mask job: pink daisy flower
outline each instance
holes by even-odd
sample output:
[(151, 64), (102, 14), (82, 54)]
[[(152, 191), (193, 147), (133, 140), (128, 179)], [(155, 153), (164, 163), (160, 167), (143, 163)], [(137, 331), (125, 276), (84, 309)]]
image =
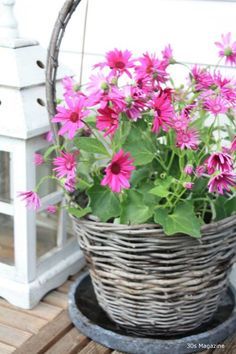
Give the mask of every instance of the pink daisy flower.
[(190, 175), (193, 173), (193, 166), (191, 165), (186, 165), (184, 169), (185, 174)]
[(199, 91), (207, 89), (211, 87), (214, 83), (214, 81), (210, 72), (208, 72), (206, 68), (202, 68), (195, 64), (191, 71), (191, 74), (195, 82), (196, 90)]
[(71, 176), (67, 177), (67, 178), (65, 182), (65, 185), (64, 186), (67, 191), (71, 193), (75, 191), (76, 187), (76, 177), (74, 176)]
[(54, 205), (48, 205), (47, 209), (46, 209), (49, 214), (55, 214), (57, 210), (57, 207)]
[(220, 49), (219, 53), (218, 53), (221, 58), (225, 58), (226, 65), (228, 63), (232, 65), (236, 64), (236, 42), (231, 42), (231, 34), (230, 32), (224, 35), (223, 34), (221, 35), (222, 41), (223, 42), (215, 42), (215, 45)]
[(193, 129), (188, 129), (190, 130), (181, 131), (177, 131), (176, 138), (176, 146), (179, 147), (181, 148), (179, 149), (190, 149), (195, 150), (198, 148), (199, 142), (199, 135), (197, 131)]
[(158, 133), (160, 129), (161, 128), (166, 131), (167, 131), (170, 125), (170, 121), (174, 113), (173, 108), (169, 99), (165, 93), (161, 93), (161, 94), (155, 97), (154, 98), (152, 102), (152, 107), (154, 110), (154, 120), (152, 130), (153, 132)]
[(44, 159), (42, 155), (38, 153), (35, 153), (34, 156), (34, 162), (36, 166), (39, 166), (43, 164), (44, 163)]
[(114, 192), (118, 193), (123, 189), (129, 189), (130, 185), (129, 181), (131, 176), (131, 172), (136, 168), (133, 165), (134, 160), (131, 158), (130, 153), (126, 153), (121, 149), (119, 152), (114, 155), (111, 162), (105, 170), (105, 176), (102, 180), (101, 183), (102, 186), (108, 185), (110, 189)]
[(236, 136), (235, 136), (232, 142), (230, 147), (230, 151), (235, 152), (236, 150)]
[(224, 194), (224, 190), (229, 191), (231, 186), (235, 187), (236, 185), (236, 176), (234, 173), (230, 172), (221, 172), (221, 173), (211, 178), (208, 183), (209, 192), (212, 193), (216, 192), (220, 194)]
[(69, 96), (67, 97), (72, 97), (77, 96), (77, 91), (79, 91), (79, 85), (77, 84), (76, 83), (74, 79), (70, 77), (66, 77), (62, 80), (62, 84), (64, 89), (64, 97)]
[(56, 173), (57, 178), (61, 178), (65, 177), (69, 178), (73, 178), (75, 177), (76, 167), (76, 162), (75, 155), (79, 152), (75, 153), (63, 152), (62, 150), (61, 155), (61, 156), (54, 158), (53, 163), (54, 166), (57, 166), (53, 169)]
[(164, 49), (162, 52), (163, 59), (166, 63), (166, 65), (172, 64), (176, 62), (175, 61), (173, 57), (173, 50), (170, 45), (169, 43)]
[(206, 171), (206, 167), (204, 165), (200, 165), (196, 167), (195, 173), (197, 177), (201, 177), (204, 173)]
[(98, 130), (105, 131), (104, 137), (105, 136), (109, 135), (112, 137), (119, 126), (119, 114), (112, 109), (108, 107), (103, 108), (105, 109), (98, 109), (98, 113), (101, 114), (96, 117), (96, 126)]
[(142, 113), (146, 105), (146, 103), (143, 96), (141, 92), (137, 87), (131, 86), (125, 86), (123, 90), (123, 91), (125, 98), (126, 107), (125, 108), (125, 112), (129, 118), (135, 121), (139, 118), (143, 117), (142, 116)]
[(169, 76), (165, 69), (166, 69), (166, 62), (162, 62), (153, 54), (145, 53), (147, 54), (143, 54), (143, 56), (139, 58), (140, 65), (135, 66), (136, 76), (137, 80), (141, 80), (147, 78), (153, 83), (157, 82), (158, 83), (162, 83), (166, 82)]
[(193, 187), (194, 183), (192, 182), (184, 182), (183, 185), (184, 188), (191, 190)]
[(209, 174), (213, 174), (216, 170), (220, 170), (222, 172), (231, 171), (233, 167), (233, 161), (231, 156), (227, 153), (221, 152), (216, 152), (218, 153), (214, 153), (206, 160), (208, 172)]
[(107, 66), (108, 67), (112, 70), (111, 73), (115, 75), (120, 75), (124, 73), (125, 73), (131, 78), (132, 76), (129, 70), (134, 67), (134, 60), (131, 59), (132, 55), (132, 54), (129, 50), (122, 51), (115, 48), (113, 51), (110, 51), (106, 53), (106, 61), (94, 65), (94, 68), (103, 68)]
[(39, 209), (41, 205), (40, 199), (37, 193), (32, 191), (28, 191), (24, 192), (18, 192), (18, 197), (20, 197), (22, 201), (25, 201), (27, 207), (32, 209), (35, 210)]
[(215, 96), (217, 97), (206, 97), (204, 100), (204, 108), (213, 114), (216, 115), (225, 113), (228, 109), (228, 105), (227, 101), (223, 98), (219, 96)]
[(43, 136), (46, 141), (51, 142), (53, 141), (53, 133), (50, 131), (47, 132), (43, 135), (45, 136)]
[(82, 95), (72, 98), (68, 96), (65, 97), (66, 105), (67, 103), (68, 109), (62, 106), (58, 106), (57, 109), (58, 112), (52, 120), (53, 123), (61, 123), (62, 125), (58, 133), (60, 135), (64, 135), (68, 132), (68, 138), (73, 139), (78, 130), (84, 126), (83, 119), (91, 112), (85, 109), (86, 101), (86, 97)]
[(174, 116), (170, 123), (170, 125), (173, 129), (177, 131), (182, 130), (186, 130), (189, 124), (189, 118), (184, 114), (179, 115), (181, 116)]

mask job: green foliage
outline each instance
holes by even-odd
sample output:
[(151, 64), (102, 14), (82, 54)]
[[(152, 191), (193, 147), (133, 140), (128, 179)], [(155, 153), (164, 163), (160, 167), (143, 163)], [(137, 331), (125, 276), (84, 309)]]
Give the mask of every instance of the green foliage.
[(89, 206), (91, 209), (93, 214), (97, 216), (98, 216), (101, 221), (105, 222), (112, 218), (114, 218), (120, 215), (120, 202), (118, 196), (109, 190), (109, 189), (102, 186), (98, 184), (96, 184), (91, 188), (89, 189), (87, 193), (89, 197)]
[(107, 150), (103, 144), (102, 143), (102, 142), (97, 139), (89, 137), (76, 137), (74, 140), (75, 146), (79, 149), (89, 153), (107, 155), (105, 156), (110, 156)]
[(168, 210), (159, 208), (155, 212), (154, 218), (155, 222), (161, 224), (164, 230), (167, 235), (173, 235), (179, 233), (187, 234), (193, 237), (197, 238), (201, 237), (200, 228), (201, 224), (200, 220), (196, 217), (192, 202), (187, 201), (186, 202), (178, 204), (175, 208), (172, 214), (168, 214)]
[(170, 176), (166, 177), (168, 178), (162, 179), (157, 179), (155, 182), (156, 187), (153, 188), (148, 192), (155, 195), (159, 197), (166, 197), (169, 195), (170, 191), (169, 189), (171, 185), (174, 181), (174, 179)]
[(120, 222), (126, 224), (138, 224), (143, 223), (149, 219), (153, 214), (153, 209), (149, 206), (144, 204), (144, 199), (143, 195), (139, 192), (134, 190), (128, 190), (126, 193), (126, 197), (122, 204), (121, 211)]
[(68, 210), (69, 213), (74, 216), (78, 218), (81, 218), (90, 213), (91, 213), (91, 208), (89, 207), (82, 209), (75, 208), (69, 207)]
[(214, 205), (216, 214), (215, 219), (216, 221), (234, 215), (232, 214), (236, 214), (236, 197), (235, 195), (230, 198), (228, 198), (224, 196), (218, 196), (215, 201)]

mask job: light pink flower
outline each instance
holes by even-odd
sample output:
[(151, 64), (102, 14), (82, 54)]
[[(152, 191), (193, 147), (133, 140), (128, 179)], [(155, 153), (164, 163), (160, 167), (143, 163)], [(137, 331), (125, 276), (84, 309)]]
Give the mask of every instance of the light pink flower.
[(189, 122), (189, 118), (184, 114), (182, 114), (178, 116), (173, 116), (173, 118), (170, 123), (169, 123), (172, 128), (177, 131), (182, 130), (186, 130), (188, 128)]
[(134, 160), (131, 158), (130, 153), (126, 153), (121, 149), (119, 152), (114, 155), (111, 162), (105, 170), (105, 176), (101, 182), (102, 187), (103, 186), (108, 185), (110, 189), (114, 192), (118, 193), (123, 189), (129, 189), (130, 185), (129, 180), (131, 176), (131, 172), (136, 168), (133, 165)]
[(128, 50), (122, 51), (115, 48), (113, 51), (110, 51), (106, 53), (106, 61), (94, 65), (94, 68), (103, 68), (107, 66), (111, 69), (111, 73), (115, 75), (120, 75), (124, 73), (125, 73), (131, 78), (132, 76), (130, 72), (130, 69), (134, 67), (134, 61), (130, 58), (132, 57), (132, 53)]
[(81, 121), (91, 112), (85, 108), (86, 102), (86, 97), (81, 95), (73, 98), (66, 96), (65, 99), (68, 108), (61, 106), (56, 107), (58, 112), (52, 120), (52, 122), (57, 123), (63, 124), (58, 133), (60, 135), (64, 135), (68, 132), (68, 138), (73, 139), (78, 130), (84, 126), (84, 123)]
[(104, 136), (110, 135), (112, 137), (117, 129), (118, 129), (119, 123), (119, 114), (112, 109), (108, 107), (107, 107), (103, 109), (98, 109), (98, 113), (101, 115), (97, 115), (96, 120), (96, 127), (100, 130), (105, 132)]
[(64, 97), (69, 96), (67, 97), (73, 97), (77, 96), (77, 92), (79, 91), (79, 86), (72, 77), (68, 77), (63, 78), (62, 83), (64, 90)]
[(44, 163), (44, 159), (42, 155), (43, 154), (35, 153), (34, 156), (34, 162), (36, 166), (39, 166), (43, 164)]
[(183, 185), (184, 188), (189, 189), (191, 190), (193, 187), (194, 183), (192, 182), (184, 182)]
[(154, 120), (152, 130), (153, 132), (157, 133), (159, 132), (161, 128), (166, 131), (169, 129), (171, 123), (171, 119), (174, 113), (172, 105), (170, 100), (167, 95), (168, 94), (162, 93), (152, 99), (152, 107), (154, 110)]
[(174, 63), (175, 63), (175, 61), (173, 57), (173, 50), (170, 45), (169, 43), (164, 49), (162, 52), (163, 59), (166, 63), (168, 65)]
[(76, 162), (75, 155), (79, 152), (75, 153), (63, 152), (62, 150), (61, 155), (61, 156), (54, 158), (53, 163), (54, 166), (56, 166), (53, 170), (56, 172), (57, 178), (62, 178), (64, 177), (71, 178), (75, 177), (76, 167)]
[(197, 91), (199, 91), (207, 89), (211, 87), (214, 83), (214, 79), (213, 79), (211, 74), (207, 69), (203, 67), (203, 68), (195, 64), (191, 71), (191, 74), (195, 82), (195, 86)]
[(236, 42), (231, 42), (231, 34), (229, 31), (229, 33), (221, 35), (222, 41), (223, 42), (215, 42), (216, 46), (221, 50), (218, 53), (220, 57), (225, 58), (226, 65), (228, 63), (232, 65), (236, 64)]
[(44, 139), (49, 142), (52, 142), (53, 140), (53, 133), (50, 131), (48, 131), (48, 132), (44, 134)]
[(193, 173), (193, 166), (191, 165), (186, 165), (184, 169), (185, 174), (190, 175)]
[(176, 138), (176, 146), (183, 150), (184, 149), (190, 149), (195, 150), (198, 148), (199, 142), (199, 136), (198, 132), (194, 129), (187, 129), (189, 130), (181, 131), (177, 131)]
[(232, 172), (221, 172), (221, 173), (211, 178), (208, 183), (209, 192), (211, 193), (216, 192), (220, 194), (224, 194), (224, 190), (229, 191), (231, 186), (235, 187), (236, 185), (236, 175)]
[(206, 160), (208, 172), (209, 174), (213, 174), (216, 170), (220, 170), (222, 172), (231, 171), (233, 167), (233, 162), (232, 157), (227, 153), (221, 152), (217, 152), (212, 154)]
[(32, 209), (35, 210), (39, 209), (41, 205), (40, 199), (37, 193), (32, 191), (28, 191), (24, 192), (18, 192), (18, 197), (20, 197), (22, 201), (25, 201), (27, 207)]
[(223, 77), (221, 72), (219, 70), (218, 72), (214, 72), (213, 79), (214, 79), (214, 83), (212, 87), (216, 86), (215, 87), (216, 90), (219, 91), (220, 96), (227, 101), (229, 105), (235, 104), (236, 102), (236, 80), (228, 77)]
[(57, 207), (54, 205), (48, 205), (47, 209), (46, 209), (49, 214), (55, 214), (57, 210)]
[(215, 115), (222, 114), (228, 111), (228, 102), (223, 98), (219, 96), (215, 96), (217, 97), (206, 97), (204, 100), (204, 108), (210, 112)]

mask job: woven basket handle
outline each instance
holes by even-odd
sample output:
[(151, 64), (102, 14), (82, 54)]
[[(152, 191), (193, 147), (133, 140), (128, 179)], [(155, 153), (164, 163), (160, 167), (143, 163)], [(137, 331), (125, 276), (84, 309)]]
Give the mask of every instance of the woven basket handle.
[(56, 137), (58, 130), (58, 126), (51, 123), (51, 118), (55, 115), (56, 111), (56, 80), (58, 64), (58, 59), (60, 47), (67, 25), (73, 13), (81, 1), (82, 0), (66, 0), (66, 1), (60, 11), (57, 19), (54, 26), (51, 37), (48, 52), (46, 66), (46, 93), (47, 107), (51, 129), (53, 133), (54, 137), (54, 142), (56, 141)]

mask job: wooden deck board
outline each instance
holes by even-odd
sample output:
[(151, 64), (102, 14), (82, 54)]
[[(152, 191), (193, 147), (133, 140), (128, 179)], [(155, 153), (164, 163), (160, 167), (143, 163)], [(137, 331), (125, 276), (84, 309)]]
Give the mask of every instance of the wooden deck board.
[[(77, 278), (79, 273), (65, 282), (62, 286), (46, 295), (42, 301), (32, 310), (27, 310), (21, 309), (7, 303), (4, 299), (0, 299), (0, 354), (8, 354), (12, 353), (19, 354), (113, 354), (124, 354), (124, 353), (104, 347), (81, 334), (72, 324), (67, 311), (68, 304), (67, 299), (67, 294), (73, 280)], [(236, 354), (236, 334), (224, 343), (224, 348), (212, 349), (201, 352), (201, 354)]]

